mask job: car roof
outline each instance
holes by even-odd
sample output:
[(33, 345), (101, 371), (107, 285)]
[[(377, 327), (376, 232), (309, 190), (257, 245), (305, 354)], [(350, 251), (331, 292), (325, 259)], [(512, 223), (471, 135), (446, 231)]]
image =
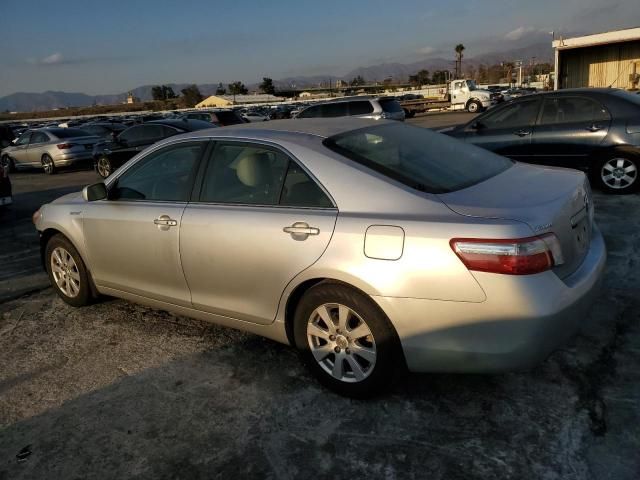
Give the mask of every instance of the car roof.
[[(282, 132), (282, 133), (311, 135), (326, 138), (339, 134), (358, 129), (377, 125), (398, 123), (393, 121), (366, 119), (353, 117), (342, 117), (338, 118), (327, 118), (293, 119), (277, 120), (269, 122), (250, 123), (228, 126), (215, 130), (215, 136), (239, 136), (243, 137), (249, 135), (260, 136), (261, 133), (271, 136), (275, 133)], [(208, 136), (207, 131), (205, 130), (197, 133), (203, 136)]]
[(156, 124), (169, 126), (186, 131), (189, 131), (201, 129), (206, 126), (202, 124), (208, 123), (200, 120), (192, 119), (158, 119), (156, 120), (152, 120), (145, 122), (140, 125), (151, 124)]

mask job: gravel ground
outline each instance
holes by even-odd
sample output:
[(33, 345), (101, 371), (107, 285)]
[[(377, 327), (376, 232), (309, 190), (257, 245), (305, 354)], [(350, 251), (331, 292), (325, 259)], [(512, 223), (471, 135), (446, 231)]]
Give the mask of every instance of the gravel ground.
[[(467, 479), (471, 478), (638, 479), (640, 473), (640, 195), (618, 197), (596, 194), (597, 220), (608, 245), (609, 259), (604, 288), (577, 337), (533, 371), (492, 376), (450, 375), (408, 375), (397, 382), (385, 396), (369, 401), (346, 400), (323, 389), (303, 370), (293, 349), (258, 337), (116, 300), (108, 300), (80, 310), (67, 306), (49, 289), (32, 281), (32, 293), (6, 295), (0, 303), (0, 479), (151, 478), (155, 479), (244, 478), (393, 478)], [(3, 252), (13, 245), (7, 238), (22, 238), (17, 250), (30, 243), (22, 218), (1, 223)], [(20, 261), (15, 261), (15, 279), (26, 278), (19, 270)]]

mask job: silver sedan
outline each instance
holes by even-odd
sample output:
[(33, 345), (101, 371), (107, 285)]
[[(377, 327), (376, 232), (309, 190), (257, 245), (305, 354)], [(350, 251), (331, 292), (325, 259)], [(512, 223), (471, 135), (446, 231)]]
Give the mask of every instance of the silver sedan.
[(41, 128), (26, 131), (15, 141), (14, 145), (7, 147), (0, 152), (0, 160), (3, 165), (8, 165), (11, 170), (26, 168), (42, 168), (48, 175), (56, 172), (57, 168), (68, 166), (78, 162), (87, 162), (91, 160), (93, 147), (101, 139), (79, 129), (73, 128)]
[(366, 396), (386, 387), (399, 367), (418, 372), (492, 372), (528, 368), (541, 361), (576, 331), (595, 297), (607, 258), (603, 239), (593, 220), (594, 210), (588, 179), (578, 171), (521, 164), (434, 132), (396, 122), (355, 119), (312, 119), (261, 123), (181, 134), (156, 144), (124, 165), (107, 180), (43, 206), (34, 216), (50, 281), (62, 299), (73, 306), (84, 306), (102, 293), (251, 332), (295, 346), (319, 381), (345, 395)]

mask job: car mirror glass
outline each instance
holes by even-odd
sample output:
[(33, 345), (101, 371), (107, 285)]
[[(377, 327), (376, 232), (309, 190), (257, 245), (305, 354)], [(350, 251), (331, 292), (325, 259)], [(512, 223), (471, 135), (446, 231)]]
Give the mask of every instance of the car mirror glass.
[(100, 182), (95, 184), (90, 185), (83, 188), (82, 193), (83, 199), (88, 202), (106, 199), (107, 197), (107, 191), (106, 187), (104, 183)]

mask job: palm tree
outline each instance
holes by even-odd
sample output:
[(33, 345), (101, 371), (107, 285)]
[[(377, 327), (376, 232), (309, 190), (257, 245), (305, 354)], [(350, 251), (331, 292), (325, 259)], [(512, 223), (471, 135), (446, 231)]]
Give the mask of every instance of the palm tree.
[(463, 44), (458, 44), (455, 48), (456, 56), (457, 54), (456, 71), (456, 77), (458, 78), (461, 76), (462, 72), (462, 64), (463, 52), (465, 48)]

